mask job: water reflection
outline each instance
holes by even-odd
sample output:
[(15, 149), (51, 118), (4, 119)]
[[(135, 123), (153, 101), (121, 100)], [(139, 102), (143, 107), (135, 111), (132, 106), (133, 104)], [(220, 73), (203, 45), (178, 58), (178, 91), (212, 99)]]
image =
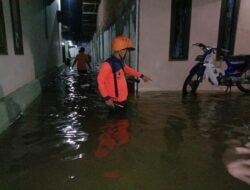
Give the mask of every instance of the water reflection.
[(188, 117), (190, 118), (191, 124), (193, 127), (198, 128), (202, 137), (213, 140), (215, 142), (214, 151), (214, 156), (222, 155), (222, 160), (228, 173), (232, 176), (250, 185), (250, 126), (249, 109), (248, 109), (250, 105), (248, 100), (249, 98), (248, 96), (240, 94), (235, 94), (232, 96), (226, 96), (222, 98), (218, 95), (213, 95), (208, 97), (207, 101), (200, 97), (191, 97), (183, 99), (183, 104), (186, 108)]
[(186, 127), (185, 120), (177, 116), (171, 116), (167, 119), (167, 123), (165, 128), (164, 129), (164, 135), (166, 143), (167, 149), (168, 149), (168, 153), (173, 153), (178, 152), (179, 148), (183, 142), (184, 141), (183, 132), (183, 131)]
[[(102, 174), (101, 175), (105, 178), (112, 179), (116, 178), (121, 177), (122, 173), (118, 164), (114, 162), (121, 160), (121, 156), (120, 154), (119, 159), (113, 160), (109, 158), (107, 160), (106, 158), (112, 156), (111, 154), (118, 150), (119, 147), (128, 143), (131, 136), (129, 132), (130, 122), (126, 119), (120, 119), (112, 122), (100, 127), (101, 132), (98, 137), (98, 143), (97, 148), (95, 151), (95, 156), (102, 161), (103, 161), (107, 162), (112, 161), (113, 165), (112, 165), (107, 168), (103, 168)], [(125, 159), (127, 158), (122, 158)]]
[(109, 124), (105, 126), (102, 127), (102, 131), (98, 138), (98, 147), (96, 151), (95, 152), (96, 157), (100, 158), (104, 158), (105, 157), (114, 149), (121, 145), (128, 143), (130, 136), (128, 132), (129, 123), (128, 120), (124, 120), (126, 119), (122, 120), (118, 120), (115, 124)]
[(230, 174), (234, 177), (250, 185), (250, 132), (248, 128), (238, 127), (239, 128), (234, 128), (229, 132), (226, 134), (229, 136), (229, 140), (225, 141), (226, 147), (226, 148), (223, 154), (223, 162), (229, 174)]
[(188, 97), (183, 100), (180, 93), (153, 92), (147, 93), (141, 93), (139, 98), (130, 97), (128, 111), (122, 115), (108, 115), (104, 105), (97, 91), (95, 82), (84, 77), (79, 77), (74, 71), (63, 75), (58, 76), (28, 110), (23, 117), (4, 133), (0, 137), (0, 190), (19, 189), (32, 189), (41, 190), (54, 188), (55, 189), (130, 189), (185, 190), (189, 189), (216, 190), (226, 190), (230, 189), (249, 190), (248, 180), (249, 176), (249, 153), (250, 97), (233, 94), (230, 98), (223, 93), (204, 94), (194, 97)]

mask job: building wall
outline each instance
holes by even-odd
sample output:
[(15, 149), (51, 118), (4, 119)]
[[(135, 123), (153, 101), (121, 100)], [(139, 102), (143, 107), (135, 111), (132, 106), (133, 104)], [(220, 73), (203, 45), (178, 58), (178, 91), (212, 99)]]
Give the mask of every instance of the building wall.
[[(187, 60), (179, 61), (169, 61), (170, 34), (171, 14), (171, 0), (140, 0), (139, 11), (139, 30), (138, 67), (139, 71), (151, 77), (153, 81), (149, 83), (140, 83), (139, 88), (140, 91), (181, 91), (183, 83), (191, 68), (195, 63), (194, 58), (201, 52), (197, 47), (192, 47), (192, 43), (201, 42), (214, 47), (217, 47), (221, 6), (222, 0), (192, 0), (191, 24), (190, 29), (189, 52)], [(136, 8), (132, 6), (127, 6), (132, 2), (124, 0), (117, 2), (113, 0), (103, 0), (99, 6), (98, 19), (97, 25), (99, 30), (96, 34), (93, 41), (93, 53), (96, 59), (95, 62), (100, 63), (108, 57), (111, 53), (110, 46), (112, 37), (118, 34), (130, 35), (135, 45), (137, 40), (136, 21)], [(250, 54), (250, 38), (249, 34), (250, 30), (249, 14), (250, 2), (247, 0), (241, 0), (241, 4), (239, 12), (238, 23), (235, 42), (235, 49), (234, 54)], [(224, 90), (224, 87), (218, 87), (210, 85), (206, 80), (198, 88), (205, 90)], [(129, 64), (135, 68), (137, 65), (136, 54), (132, 54)], [(225, 64), (221, 64), (225, 69)]]
[(249, 47), (250, 41), (250, 35), (249, 37), (250, 31), (250, 19), (249, 21), (250, 15), (249, 11), (250, 9), (250, 4), (249, 0), (241, 0), (240, 10), (238, 18), (238, 30), (236, 36), (235, 50), (235, 54), (250, 54), (250, 45)]
[[(171, 7), (171, 0), (140, 0), (140, 20), (139, 49), (139, 70), (148, 75), (153, 79), (153, 82), (145, 84), (141, 84), (139, 89), (142, 91), (161, 90), (177, 91), (182, 89), (182, 85), (190, 69), (195, 64), (194, 57), (200, 53), (199, 49), (190, 45), (196, 42), (202, 42), (211, 46), (217, 46), (218, 35), (221, 3), (221, 0), (192, 0), (192, 10), (190, 35), (189, 56), (188, 60), (182, 61), (169, 61), (170, 31)], [(250, 50), (249, 46), (250, 42), (249, 30), (250, 30), (249, 14), (250, 2), (247, 0), (241, 0), (240, 12), (239, 13), (238, 24), (235, 47), (235, 54), (250, 54)], [(213, 87), (206, 82), (202, 84), (201, 89), (223, 89), (221, 88)]]
[(59, 7), (58, 1), (54, 1), (51, 5), (47, 5), (47, 15), (48, 37), (46, 37), (45, 30), (45, 15), (44, 0), (32, 1), (34, 0), (20, 0), (20, 9), (23, 39), (24, 55), (15, 55), (13, 44), (12, 28), (9, 1), (2, 0), (3, 5), (5, 24), (7, 39), (8, 55), (0, 55), (0, 98), (11, 93), (36, 79), (43, 76), (61, 63), (61, 56), (59, 32), (56, 16), (56, 12)]
[[(123, 0), (119, 1), (113, 0), (102, 0), (99, 6), (97, 24), (97, 28), (98, 30), (93, 39), (93, 46), (94, 63), (101, 64), (105, 60), (112, 54), (111, 45), (112, 40), (114, 36), (119, 35), (126, 35), (132, 39), (134, 45), (136, 45), (136, 16), (135, 18), (136, 12), (136, 1), (132, 0)], [(135, 52), (132, 52), (129, 61), (128, 59), (128, 64), (135, 67), (135, 60), (134, 62), (136, 56)]]
[[(10, 14), (10, 10), (9, 1), (2, 0), (5, 24), (7, 43), (8, 55), (0, 55), (0, 129), (0, 133), (14, 122), (16, 118), (20, 115), (41, 92), (41, 88), (48, 82), (50, 76), (54, 76), (54, 72), (60, 67), (62, 63), (60, 26), (57, 21), (56, 16), (56, 12), (60, 7), (60, 0), (49, 1), (51, 3), (46, 5), (46, 13), (44, 3), (48, 0), (19, 0), (20, 4), (20, 9), (22, 29), (24, 55), (15, 55), (13, 43), (12, 26)], [(45, 28), (47, 22), (47, 35), (46, 36)], [(45, 19), (45, 13), (47, 14), (47, 21)]]

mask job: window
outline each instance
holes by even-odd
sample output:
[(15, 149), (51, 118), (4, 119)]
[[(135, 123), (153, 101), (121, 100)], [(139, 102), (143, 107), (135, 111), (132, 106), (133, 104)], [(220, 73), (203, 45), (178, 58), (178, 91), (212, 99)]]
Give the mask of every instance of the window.
[[(222, 2), (221, 9), (220, 24), (219, 29), (218, 48), (219, 49), (224, 48), (222, 49), (226, 49), (230, 51), (229, 54), (233, 54), (234, 50), (235, 38), (235, 36), (237, 24), (238, 15), (240, 2), (239, 0), (223, 0)], [(221, 53), (222, 52), (218, 52), (217, 57), (220, 57)]]
[(12, 24), (13, 36), (14, 46), (15, 54), (19, 54), (19, 55), (24, 53), (23, 50), (23, 46), (22, 31), (21, 20), (20, 13), (19, 0), (11, 0), (9, 1), (10, 3), (11, 16)]
[(188, 58), (189, 42), (190, 26), (191, 18), (191, 14), (192, 0), (172, 0), (171, 15), (171, 22), (170, 43), (170, 60), (185, 60)]
[(6, 37), (5, 26), (4, 17), (3, 13), (2, 0), (0, 0), (0, 54), (7, 54), (7, 44)]

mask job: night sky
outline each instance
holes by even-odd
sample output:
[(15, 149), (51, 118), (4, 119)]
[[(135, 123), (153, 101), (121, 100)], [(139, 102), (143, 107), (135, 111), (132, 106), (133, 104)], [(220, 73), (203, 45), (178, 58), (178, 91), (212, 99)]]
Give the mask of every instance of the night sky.
[(64, 32), (63, 35), (66, 38), (70, 39), (74, 41), (80, 41), (82, 40), (81, 31), (81, 0), (61, 0), (62, 18), (62, 24), (67, 25), (69, 28), (69, 32)]

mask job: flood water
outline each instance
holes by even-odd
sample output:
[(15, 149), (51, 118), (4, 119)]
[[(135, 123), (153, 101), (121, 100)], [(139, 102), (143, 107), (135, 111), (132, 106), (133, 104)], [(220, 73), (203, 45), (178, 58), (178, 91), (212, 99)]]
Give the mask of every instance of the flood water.
[[(250, 155), (248, 147), (250, 132), (250, 96), (246, 96), (239, 93), (235, 93), (228, 97), (224, 92), (214, 93), (201, 93), (196, 96), (182, 98), (181, 93), (159, 92), (140, 93), (138, 97), (130, 96), (129, 101), (129, 107), (126, 113), (113, 115), (108, 113), (98, 93), (94, 74), (90, 77), (80, 77), (74, 72), (67, 72), (60, 75), (52, 81), (40, 96), (14, 124), (0, 135), (0, 190), (116, 190), (249, 190), (250, 186), (245, 182), (234, 177), (233, 170), (237, 169), (237, 176), (248, 180), (250, 175), (249, 166), (245, 162), (243, 166), (236, 161), (249, 161)], [(227, 166), (231, 167), (227, 171)]]

